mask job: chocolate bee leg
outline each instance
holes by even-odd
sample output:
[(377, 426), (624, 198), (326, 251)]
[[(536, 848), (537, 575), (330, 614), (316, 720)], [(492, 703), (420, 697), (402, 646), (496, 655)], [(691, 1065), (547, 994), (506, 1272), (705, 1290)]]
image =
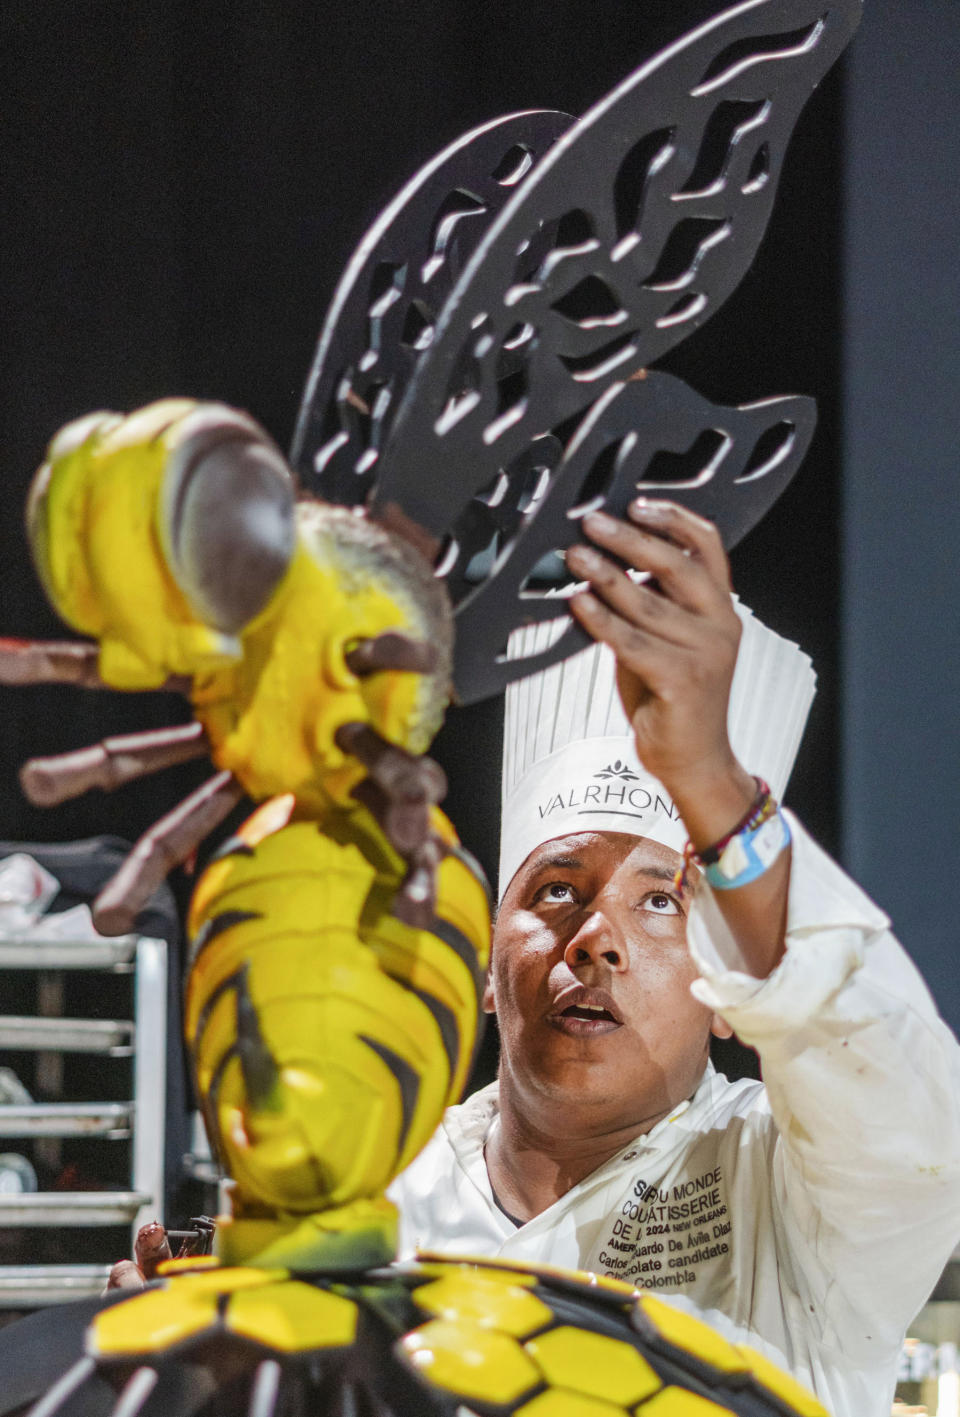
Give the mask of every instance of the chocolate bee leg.
[[(397, 851), (409, 862), (409, 869), (393, 906), (398, 916), (413, 926), (426, 926), (432, 917), (435, 900), (435, 872), (444, 849), (429, 827), (429, 808), (446, 794), (446, 781), (441, 769), (431, 759), (413, 755), (387, 742), (365, 724), (345, 725), (337, 744), (360, 759), (370, 774), (353, 793), (372, 813)], [(345, 655), (347, 666), (360, 677), (384, 671), (433, 673), (440, 657), (436, 646), (398, 631), (390, 631), (361, 641)]]
[(413, 754), (384, 739), (368, 724), (350, 723), (341, 726), (336, 733), (337, 746), (357, 758), (367, 770), (369, 783), (378, 789), (380, 795), (365, 803), (379, 818), (385, 812), (381, 825), (397, 851), (408, 859), (429, 834), (429, 807), (444, 798), (447, 787), (445, 775), (439, 765), (428, 757)]
[(171, 766), (205, 756), (209, 753), (209, 743), (201, 724), (192, 722), (181, 726), (107, 738), (90, 747), (50, 757), (31, 759), (21, 769), (20, 780), (24, 793), (33, 805), (49, 807), (78, 796), (92, 788), (111, 791), (129, 782)]
[(230, 772), (221, 772), (209, 780), (152, 827), (137, 843), (130, 854), (96, 899), (92, 911), (94, 923), (101, 934), (112, 935), (128, 933), (132, 929), (136, 915), (171, 869), (185, 861), (209, 832), (219, 825), (243, 796), (243, 790)]
[(446, 845), (438, 835), (432, 831), (411, 856), (407, 873), (394, 901), (393, 909), (397, 917), (413, 928), (424, 929), (429, 928), (435, 917), (437, 887), (436, 882), (436, 871), (447, 850)]
[(79, 642), (45, 642), (2, 638), (0, 642), (0, 684), (8, 685), (71, 684), (88, 688), (106, 688), (98, 673), (98, 646)]
[[(99, 649), (97, 645), (80, 642), (29, 641), (0, 636), (0, 686), (28, 686), (46, 684), (62, 684), (91, 689), (107, 689), (112, 687), (101, 678), (98, 669)], [(159, 690), (187, 694), (192, 682), (187, 676), (175, 675), (155, 687)]]
[(401, 632), (389, 631), (375, 637), (362, 640), (344, 655), (348, 668), (359, 677), (386, 670), (392, 670), (431, 673), (436, 667), (440, 652), (435, 645), (409, 637)]
[(395, 913), (407, 923), (422, 928), (432, 919), (435, 900), (435, 872), (446, 848), (430, 827), (429, 808), (444, 797), (447, 785), (443, 770), (430, 758), (412, 754), (385, 740), (369, 724), (351, 723), (342, 726), (336, 733), (337, 746), (358, 758), (368, 771), (368, 776), (354, 789), (353, 796), (368, 808), (397, 852), (408, 862), (409, 867), (394, 904)]
[(353, 796), (369, 810), (397, 851), (408, 862), (408, 869), (393, 902), (393, 913), (406, 924), (418, 929), (428, 929), (434, 917), (436, 898), (436, 870), (446, 851), (445, 843), (430, 829), (427, 803), (412, 803), (392, 798), (368, 777), (354, 789)]

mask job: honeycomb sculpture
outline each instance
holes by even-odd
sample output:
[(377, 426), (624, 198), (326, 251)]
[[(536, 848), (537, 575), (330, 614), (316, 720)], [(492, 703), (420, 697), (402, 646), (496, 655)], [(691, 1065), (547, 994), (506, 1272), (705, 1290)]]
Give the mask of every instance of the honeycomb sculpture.
[(168, 1262), (162, 1284), (98, 1314), (88, 1332), (87, 1354), (64, 1381), (76, 1398), (87, 1380), (107, 1377), (118, 1396), (114, 1412), (161, 1412), (170, 1396), (165, 1383), (175, 1371), (180, 1399), (193, 1412), (212, 1389), (231, 1394), (229, 1410), (257, 1417), (299, 1411), (359, 1417), (431, 1413), (484, 1417), (790, 1417), (829, 1417), (812, 1395), (752, 1348), (729, 1343), (704, 1323), (619, 1281), (557, 1270), (427, 1257), (415, 1263), (350, 1276), (349, 1280), (292, 1278), (283, 1270), (220, 1267), (215, 1260)]

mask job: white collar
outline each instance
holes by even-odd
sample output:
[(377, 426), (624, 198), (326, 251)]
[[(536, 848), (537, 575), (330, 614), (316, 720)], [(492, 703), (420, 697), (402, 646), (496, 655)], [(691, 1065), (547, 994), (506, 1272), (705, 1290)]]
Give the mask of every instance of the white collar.
[[(499, 1125), (499, 1084), (496, 1080), (446, 1112), (442, 1125), (452, 1148), (464, 1170), (477, 1180), (479, 1176), (478, 1165), (486, 1177), (486, 1168), (483, 1156), (484, 1148)], [(690, 1098), (686, 1099), (646, 1132), (641, 1132), (577, 1185), (589, 1184), (602, 1175), (606, 1168), (615, 1166), (626, 1160), (634, 1160), (640, 1142), (643, 1148), (656, 1147), (670, 1129), (680, 1122), (679, 1131), (686, 1133), (689, 1128), (681, 1123), (692, 1109), (698, 1114), (701, 1108), (696, 1104), (705, 1103), (713, 1096), (718, 1084), (727, 1085), (727, 1080), (717, 1073), (713, 1063), (708, 1060), (703, 1076)]]

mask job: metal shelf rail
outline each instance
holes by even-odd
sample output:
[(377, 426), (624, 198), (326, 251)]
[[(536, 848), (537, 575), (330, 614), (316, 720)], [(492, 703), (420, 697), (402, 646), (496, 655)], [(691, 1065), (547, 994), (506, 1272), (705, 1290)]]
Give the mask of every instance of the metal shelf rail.
[[(0, 1138), (42, 1139), (93, 1137), (130, 1143), (130, 1186), (122, 1190), (0, 1194), (0, 1227), (88, 1227), (130, 1224), (133, 1238), (141, 1223), (163, 1218), (166, 1061), (167, 944), (164, 940), (129, 936), (117, 939), (80, 941), (5, 938), (0, 941), (0, 969), (43, 971), (94, 970), (134, 974), (133, 1020), (101, 1020), (42, 1017), (0, 1016), (0, 1049), (35, 1050), (54, 1055), (72, 1052), (97, 1053), (114, 1058), (132, 1057), (132, 1097), (119, 1103), (59, 1102), (0, 1104)], [(26, 1309), (100, 1293), (110, 1265), (0, 1265), (0, 1309)]]

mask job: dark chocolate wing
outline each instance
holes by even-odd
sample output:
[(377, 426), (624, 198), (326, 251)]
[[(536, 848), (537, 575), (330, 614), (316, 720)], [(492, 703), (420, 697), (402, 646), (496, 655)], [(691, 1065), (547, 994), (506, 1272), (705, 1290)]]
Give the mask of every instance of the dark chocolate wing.
[[(579, 520), (589, 510), (600, 506), (620, 517), (637, 493), (671, 498), (714, 520), (729, 548), (742, 538), (781, 493), (805, 457), (816, 425), (815, 401), (801, 397), (771, 399), (741, 407), (721, 408), (708, 403), (679, 378), (662, 371), (649, 371), (643, 378), (611, 386), (592, 408), (560, 456), (554, 439), (540, 440), (513, 481), (528, 488), (533, 503), (525, 507), (506, 486), (494, 512), (498, 518), (484, 576), (456, 606), (455, 677), (459, 701), (469, 703), (499, 691), (514, 679), (545, 667), (588, 645), (588, 637), (564, 611), (561, 586), (538, 587), (538, 569), (549, 568), (549, 558), (580, 539)], [(565, 617), (570, 626), (550, 648), (529, 659), (504, 659), (507, 636), (517, 624)], [(479, 499), (474, 499), (465, 515), (476, 518)]]
[(632, 74), (551, 148), (490, 227), (444, 307), (431, 342), (410, 381), (381, 461), (371, 507), (382, 514), (392, 502), (435, 537), (449, 533), (472, 498), (543, 436), (584, 410), (610, 387), (659, 358), (721, 305), (746, 273), (765, 230), (790, 133), (809, 94), (846, 45), (860, 17), (861, 0), (745, 0), (682, 38)]
[(428, 163), (393, 199), (361, 242), (334, 294), (300, 409), (290, 457), (304, 488), (328, 501), (349, 505), (363, 504), (378, 472), (378, 458), (411, 375), (432, 339), (437, 318), (475, 248), (518, 186), (574, 119), (554, 111), (529, 111), (501, 117), (464, 135)]

